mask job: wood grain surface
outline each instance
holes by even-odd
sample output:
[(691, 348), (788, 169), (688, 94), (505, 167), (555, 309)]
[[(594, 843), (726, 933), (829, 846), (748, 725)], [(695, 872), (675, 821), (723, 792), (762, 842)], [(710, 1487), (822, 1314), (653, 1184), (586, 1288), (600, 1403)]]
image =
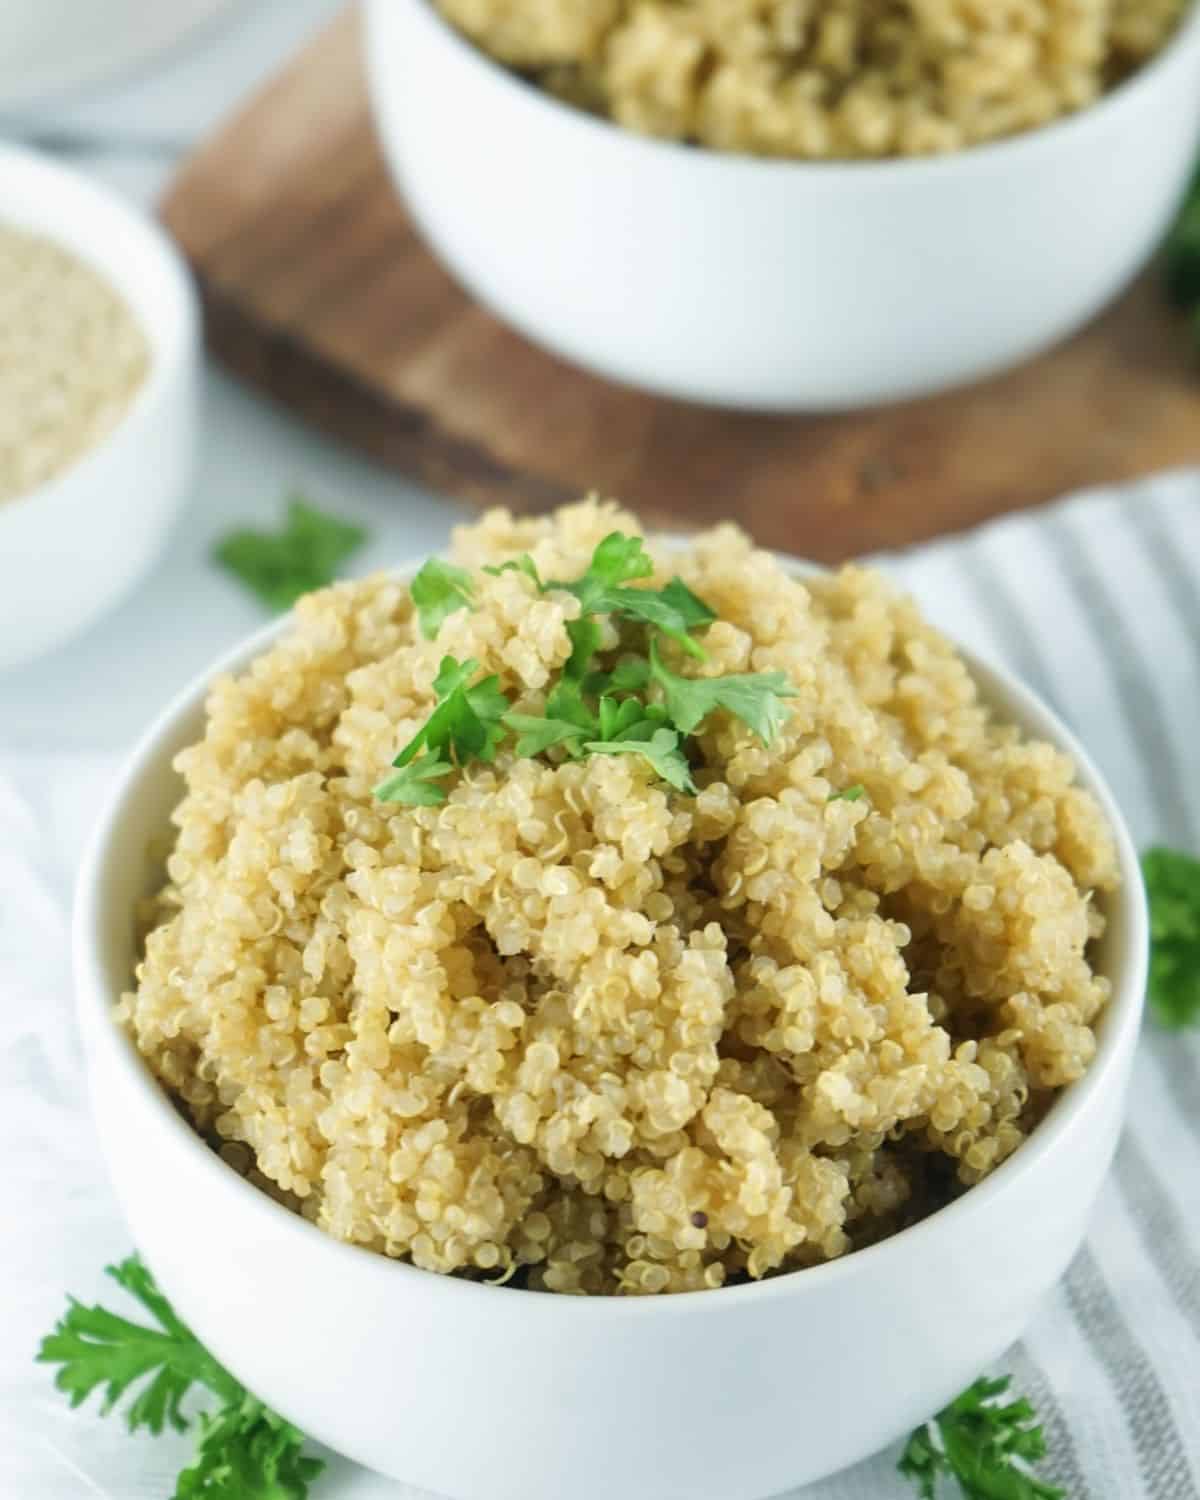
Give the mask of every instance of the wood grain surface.
[(1067, 491), (1200, 460), (1200, 369), (1185, 325), (1165, 306), (1155, 278), (1148, 275), (1102, 318), (1066, 345), (1004, 377), (935, 399), (840, 416), (786, 417), (724, 412), (653, 398), (587, 375), (532, 346), (473, 303), (425, 249), (392, 191), (373, 135), (360, 62), (358, 16), (350, 8), (183, 167), (162, 212), (196, 271), (206, 304), (210, 347), (232, 370), (315, 425), (435, 489), (477, 504), (501, 502), (521, 511), (539, 510), (591, 488), (619, 496), (655, 520), (690, 526), (734, 516), (763, 543), (828, 561), (964, 528), (996, 514), (1043, 503)]

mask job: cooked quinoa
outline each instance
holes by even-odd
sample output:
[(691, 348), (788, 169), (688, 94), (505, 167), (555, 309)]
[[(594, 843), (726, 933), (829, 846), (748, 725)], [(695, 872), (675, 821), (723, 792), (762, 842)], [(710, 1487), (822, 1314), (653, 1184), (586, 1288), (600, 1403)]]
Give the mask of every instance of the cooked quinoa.
[[(857, 566), (798, 582), (730, 525), (702, 534), (682, 553), (651, 548), (660, 585), (675, 571), (720, 617), (703, 635), (707, 661), (674, 660), (686, 675), (783, 671), (797, 693), (770, 747), (722, 710), (703, 721), (690, 745), (697, 795), (672, 791), (635, 755), (517, 759), (511, 748), (456, 775), (442, 806), (386, 806), (372, 794), (400, 745), (427, 720), (442, 656), (473, 657), (531, 714), (572, 650), (566, 629), (580, 602), (517, 571), (480, 570), (528, 550), (544, 579), (578, 576), (603, 536), (641, 530), (630, 514), (592, 499), (539, 520), (494, 511), (456, 534), (454, 560), (472, 570), (474, 601), (423, 638), (406, 585), (385, 574), (306, 596), (281, 638), (246, 670), (211, 687), (204, 738), (177, 758), (187, 788), (136, 982), (119, 1009), (157, 1075), (229, 1163), (335, 1236), (424, 1267), (568, 1292), (678, 1292), (820, 1263), (897, 1231), (981, 1179), (1020, 1146), (1060, 1090), (1087, 1070), (1110, 984), (1089, 961), (1118, 872), (1110, 830), (1067, 756), (995, 718), (954, 647), (878, 574)], [(627, 643), (609, 619), (602, 647), (610, 663)]]
[(816, 159), (923, 155), (951, 151), (1040, 126), (1089, 104), (1158, 51), (1172, 32), (1187, 0), (436, 0), (446, 17), (486, 51), (562, 96), (636, 131), (725, 150)]
[(148, 377), (151, 355), (143, 330), (123, 297), (96, 270), (55, 241), (0, 222), (0, 503), (16, 498), (55, 478), (103, 440), (120, 421)]

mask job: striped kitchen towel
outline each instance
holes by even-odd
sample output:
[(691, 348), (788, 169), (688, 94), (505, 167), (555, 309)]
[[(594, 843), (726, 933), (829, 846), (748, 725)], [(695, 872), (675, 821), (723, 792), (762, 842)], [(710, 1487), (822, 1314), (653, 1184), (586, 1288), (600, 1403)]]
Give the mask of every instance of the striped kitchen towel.
[[(1095, 758), (1124, 810), (1139, 848), (1162, 841), (1200, 854), (1200, 476), (1190, 472), (1080, 498), (884, 561), (889, 571), (918, 597), (931, 617), (969, 647), (1008, 663), (1063, 716)], [(1008, 1364), (1045, 1419), (1052, 1459), (1045, 1467), (1075, 1500), (1200, 1500), (1200, 1034), (1166, 1034), (1147, 1021), (1132, 1085), (1130, 1119), (1086, 1247)], [(882, 1470), (873, 1464), (809, 1492), (813, 1500), (858, 1500), (885, 1495)]]
[[(67, 1288), (88, 1299), (101, 1292), (99, 1266), (128, 1246), (92, 1142), (70, 1018), (70, 982), (64, 958), (69, 871), (95, 791), (113, 763), (88, 756), (58, 757), (47, 751), (0, 767), (0, 972), (8, 1005), (0, 1008), (0, 1135), (21, 1210), (0, 1222), (4, 1340), (0, 1340), (0, 1446), (7, 1493), (25, 1500), (62, 1500), (84, 1494), (139, 1500), (166, 1493), (186, 1448), (134, 1440), (88, 1412), (70, 1413), (29, 1358), (33, 1342), (57, 1313)], [(1070, 721), (1108, 777), (1141, 846), (1160, 840), (1200, 853), (1200, 779), (1191, 765), (1200, 740), (1200, 473), (1185, 473), (1077, 500), (881, 561), (943, 627), (980, 654), (1005, 660)], [(1085, 1249), (1004, 1365), (1040, 1411), (1051, 1451), (1046, 1470), (1073, 1500), (1200, 1500), (1200, 1035), (1169, 1036), (1147, 1023), (1134, 1078), (1130, 1120)], [(894, 1450), (805, 1492), (805, 1500), (902, 1500), (913, 1493), (896, 1473)], [(414, 1500), (415, 1493), (337, 1461), (313, 1500)]]

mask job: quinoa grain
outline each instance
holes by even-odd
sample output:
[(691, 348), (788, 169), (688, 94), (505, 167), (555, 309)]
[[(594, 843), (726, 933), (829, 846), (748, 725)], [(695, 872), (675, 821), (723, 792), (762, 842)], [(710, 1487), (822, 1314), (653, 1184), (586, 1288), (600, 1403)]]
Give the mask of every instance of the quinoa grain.
[(146, 379), (150, 354), (143, 332), (121, 295), (90, 266), (51, 240), (0, 224), (0, 502), (11, 500), (51, 480), (98, 443), (114, 428)]
[[(985, 1176), (1022, 1144), (1060, 1090), (1088, 1068), (1109, 988), (1090, 957), (1118, 871), (1110, 830), (1064, 754), (1023, 737), (988, 711), (956, 650), (876, 574), (854, 567), (799, 583), (731, 527), (718, 527), (669, 562), (721, 618), (707, 633), (704, 672), (783, 670), (798, 692), (770, 748), (722, 712), (698, 728), (695, 798), (668, 790), (633, 756), (498, 761), (467, 768), (440, 807), (382, 806), (371, 792), (394, 753), (428, 715), (440, 656), (476, 657), (529, 712), (568, 653), (577, 601), (514, 572), (475, 575), (475, 608), (457, 612), (426, 642), (404, 585), (383, 575), (303, 598), (286, 633), (241, 675), (212, 685), (204, 738), (177, 758), (187, 789), (135, 986), (119, 1007), (144, 1056), (226, 1161), (335, 1236), (428, 1268), (572, 1293), (692, 1291), (821, 1262), (895, 1232)], [(454, 560), (475, 570), (528, 549), (544, 578), (578, 575), (603, 535), (638, 523), (611, 505), (588, 501), (535, 521), (495, 511), (457, 534)]]
[(808, 0), (436, 0), (446, 17), (482, 48), (567, 100), (642, 133), (732, 151), (800, 158), (873, 158), (944, 153), (1035, 128), (1090, 104), (1161, 49), (1176, 25), (1185, 0)]

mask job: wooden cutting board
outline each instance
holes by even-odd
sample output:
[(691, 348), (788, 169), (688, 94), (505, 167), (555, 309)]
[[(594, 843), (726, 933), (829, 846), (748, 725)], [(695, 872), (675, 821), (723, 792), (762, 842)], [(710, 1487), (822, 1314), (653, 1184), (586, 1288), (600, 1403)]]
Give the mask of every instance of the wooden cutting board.
[(391, 189), (373, 134), (360, 61), (359, 18), (352, 7), (320, 36), (183, 167), (162, 212), (196, 270), (206, 305), (210, 347), (232, 370), (318, 427), (436, 489), (477, 504), (496, 502), (534, 512), (592, 488), (622, 497), (652, 519), (686, 525), (736, 517), (763, 543), (828, 561), (963, 528), (996, 514), (1042, 503), (1070, 490), (1200, 460), (1200, 367), (1185, 323), (1165, 306), (1156, 279), (1149, 275), (1097, 323), (1057, 351), (1006, 376), (948, 396), (849, 415), (789, 418), (720, 412), (642, 395), (580, 372), (532, 346), (475, 305), (424, 248)]

